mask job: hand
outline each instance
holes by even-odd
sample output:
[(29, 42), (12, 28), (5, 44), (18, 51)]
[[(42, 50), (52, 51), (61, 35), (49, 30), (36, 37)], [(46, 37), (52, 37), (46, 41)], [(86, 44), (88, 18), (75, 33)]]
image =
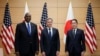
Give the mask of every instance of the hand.
[(39, 51), (36, 51), (36, 55), (40, 54), (39, 53)]
[(69, 56), (69, 53), (67, 52), (65, 52), (67, 56)]
[(42, 56), (46, 56), (45, 52), (42, 52)]
[(19, 53), (19, 52), (14, 53), (17, 55), (15, 56), (20, 56)]
[(84, 52), (85, 54), (84, 50), (82, 53), (81, 51), (81, 56), (84, 56)]
[(59, 53), (61, 52), (57, 51), (56, 54), (56, 56), (59, 56)]

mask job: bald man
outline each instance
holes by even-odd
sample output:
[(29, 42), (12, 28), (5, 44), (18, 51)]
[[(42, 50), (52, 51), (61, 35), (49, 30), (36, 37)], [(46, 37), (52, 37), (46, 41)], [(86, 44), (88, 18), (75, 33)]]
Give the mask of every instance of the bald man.
[(27, 13), (26, 12), (24, 19), (26, 20), (24, 22), (17, 24), (16, 28), (15, 39), (15, 48), (16, 56), (35, 56), (35, 54), (38, 54), (39, 49), (38, 36), (37, 29), (37, 25), (29, 21), (31, 21), (31, 14)]

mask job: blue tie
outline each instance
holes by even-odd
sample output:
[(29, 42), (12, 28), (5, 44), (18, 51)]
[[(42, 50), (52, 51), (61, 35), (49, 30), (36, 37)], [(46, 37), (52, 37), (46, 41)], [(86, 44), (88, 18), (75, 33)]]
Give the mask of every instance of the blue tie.
[(52, 37), (51, 34), (51, 29), (49, 27), (49, 33), (50, 39)]
[(29, 34), (31, 34), (31, 28), (28, 22), (27, 27)]

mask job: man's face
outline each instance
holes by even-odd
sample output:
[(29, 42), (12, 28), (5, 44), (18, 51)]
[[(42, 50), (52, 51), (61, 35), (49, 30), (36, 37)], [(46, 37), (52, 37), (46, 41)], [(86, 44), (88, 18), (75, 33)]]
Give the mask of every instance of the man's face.
[(72, 23), (72, 28), (75, 28), (73, 29), (77, 28), (77, 24), (79, 24), (77, 22), (73, 20)]
[(31, 15), (29, 13), (25, 15), (25, 20), (26, 22), (30, 22), (31, 20)]
[(52, 27), (52, 24), (53, 22), (50, 18), (49, 21), (48, 19), (46, 23), (47, 27)]

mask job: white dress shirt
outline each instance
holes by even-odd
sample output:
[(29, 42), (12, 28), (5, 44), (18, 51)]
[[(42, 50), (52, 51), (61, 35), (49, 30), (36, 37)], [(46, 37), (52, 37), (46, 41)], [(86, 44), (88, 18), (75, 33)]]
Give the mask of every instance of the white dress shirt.
[(77, 28), (75, 28), (74, 30), (73, 28), (73, 32), (75, 29), (75, 33), (76, 35)]
[(31, 33), (31, 23), (29, 22), (30, 23), (25, 22), (27, 28), (28, 28), (28, 24), (29, 24), (30, 30)]

